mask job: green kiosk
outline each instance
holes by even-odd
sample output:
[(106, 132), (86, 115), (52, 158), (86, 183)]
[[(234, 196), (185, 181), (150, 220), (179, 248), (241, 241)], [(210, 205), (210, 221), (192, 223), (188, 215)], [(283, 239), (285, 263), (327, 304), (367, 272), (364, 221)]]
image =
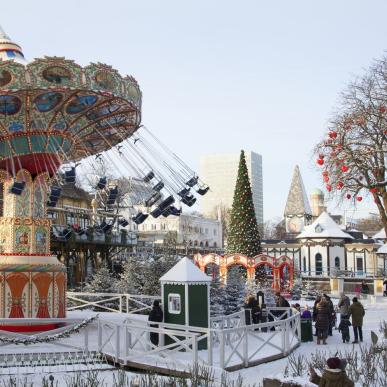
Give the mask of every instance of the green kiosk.
[[(188, 257), (184, 257), (170, 270), (160, 278), (165, 323), (174, 324), (185, 326), (201, 327), (208, 328), (210, 324), (210, 288), (211, 278), (201, 271)], [(199, 343), (199, 349), (204, 348), (206, 343)]]

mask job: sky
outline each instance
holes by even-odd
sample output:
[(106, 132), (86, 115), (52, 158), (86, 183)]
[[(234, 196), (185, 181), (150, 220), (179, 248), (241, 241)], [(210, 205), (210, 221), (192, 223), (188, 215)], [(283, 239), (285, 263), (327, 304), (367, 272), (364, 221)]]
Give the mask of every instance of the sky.
[[(23, 1), (14, 0), (1, 4), (0, 23), (11, 38), (22, 46), (27, 60), (43, 56), (64, 56), (82, 65), (95, 61), (110, 64), (122, 74), (134, 75), (143, 91), (143, 123), (194, 169), (198, 170), (200, 156), (209, 153), (238, 152), (242, 149), (255, 151), (263, 156), (264, 199), (264, 218), (269, 219), (282, 216), (294, 167), (299, 164), (307, 191), (322, 186), (321, 175), (312, 156), (312, 148), (324, 135), (328, 121), (338, 101), (339, 94), (355, 76), (363, 73), (373, 60), (385, 54), (387, 33), (387, 2), (383, 0), (280, 0), (276, 1), (246, 0), (235, 1), (223, 0), (110, 0)], [(357, 211), (361, 214), (376, 210), (366, 200)], [(333, 201), (328, 207), (335, 213), (340, 211)]]

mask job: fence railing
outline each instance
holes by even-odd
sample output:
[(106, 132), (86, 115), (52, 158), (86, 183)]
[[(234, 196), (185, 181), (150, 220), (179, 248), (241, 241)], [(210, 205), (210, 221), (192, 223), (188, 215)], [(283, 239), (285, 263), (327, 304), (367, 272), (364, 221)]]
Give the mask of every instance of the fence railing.
[(91, 309), (100, 311), (120, 313), (127, 313), (129, 314), (138, 313), (151, 310), (153, 301), (156, 300), (160, 300), (161, 298), (157, 296), (137, 295), (113, 293), (96, 293), (74, 292), (67, 292), (67, 310), (70, 311), (81, 309)]

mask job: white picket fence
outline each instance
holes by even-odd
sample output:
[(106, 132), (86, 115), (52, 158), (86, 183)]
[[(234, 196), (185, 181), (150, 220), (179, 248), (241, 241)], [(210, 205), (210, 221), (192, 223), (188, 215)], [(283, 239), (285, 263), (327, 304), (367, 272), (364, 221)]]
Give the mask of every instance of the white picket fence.
[[(300, 324), (300, 314), (295, 312), (290, 308), (269, 308), (268, 313), (274, 321), (251, 325), (246, 325), (244, 319), (245, 310), (231, 315), (212, 319), (210, 328), (206, 328), (160, 323), (156, 326), (144, 318), (130, 314), (123, 320), (118, 319), (114, 320), (99, 316), (96, 320), (68, 337), (61, 338), (51, 343), (39, 343), (22, 347), (24, 353), (29, 353), (32, 360), (34, 354), (45, 352), (60, 353), (70, 352), (88, 354), (98, 353), (115, 363), (124, 366), (151, 369), (167, 373), (172, 371), (189, 372), (196, 365), (210, 366), (214, 369), (231, 371), (252, 366), (286, 356), (300, 344), (301, 329)], [(23, 324), (46, 323), (67, 323), (54, 331), (36, 333), (35, 336), (43, 337), (55, 334), (59, 334), (77, 324), (81, 320), (69, 319), (23, 319)], [(0, 319), (0, 337), (14, 337), (19, 339), (32, 337), (24, 334), (1, 331), (1, 325), (20, 324), (20, 319)], [(4, 342), (0, 347), (0, 354), (11, 353), (19, 353), (21, 346)], [(159, 340), (158, 346), (152, 343), (151, 334), (158, 336)]]
[(138, 295), (115, 293), (97, 293), (75, 292), (67, 292), (67, 310), (72, 311), (82, 309), (97, 309), (101, 311), (117, 313), (140, 313), (151, 309), (154, 300), (160, 300), (161, 298), (157, 296)]

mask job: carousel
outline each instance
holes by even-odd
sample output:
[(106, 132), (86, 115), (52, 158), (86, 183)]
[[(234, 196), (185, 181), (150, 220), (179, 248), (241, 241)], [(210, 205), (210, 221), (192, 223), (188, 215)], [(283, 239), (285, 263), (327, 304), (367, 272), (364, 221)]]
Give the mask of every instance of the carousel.
[[(44, 57), (28, 62), (24, 57), (21, 47), (10, 39), (0, 27), (0, 216), (0, 318), (63, 318), (66, 314), (66, 268), (50, 251), (50, 237), (67, 239), (86, 232), (76, 224), (68, 224), (65, 229), (56, 230), (47, 214), (47, 208), (56, 208), (63, 184), (77, 184), (81, 174), (87, 181), (94, 199), (90, 223), (97, 232), (108, 233), (114, 225), (124, 228), (131, 222), (140, 224), (149, 216), (180, 216), (182, 204), (192, 206), (196, 200), (196, 195), (204, 195), (209, 189), (190, 168), (145, 127), (141, 125), (141, 91), (135, 79), (129, 76), (123, 77), (112, 67), (99, 63), (82, 67), (73, 61), (60, 57)], [(135, 207), (129, 202), (124, 205), (131, 209), (130, 218), (125, 219), (117, 212), (120, 186), (102, 172), (108, 165), (117, 175), (135, 176), (143, 182), (144, 187)]]

